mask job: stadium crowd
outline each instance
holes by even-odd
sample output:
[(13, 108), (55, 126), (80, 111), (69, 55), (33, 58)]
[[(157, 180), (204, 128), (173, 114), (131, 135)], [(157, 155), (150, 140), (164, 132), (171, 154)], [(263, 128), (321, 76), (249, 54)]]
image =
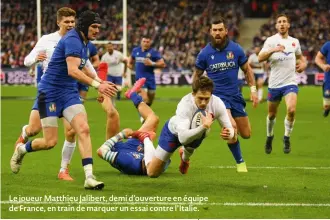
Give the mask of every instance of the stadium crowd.
[[(136, 1), (128, 1), (128, 51), (130, 52), (133, 47), (139, 45), (140, 40), (143, 35), (149, 35), (155, 44), (152, 46), (159, 50), (162, 54), (167, 63), (168, 70), (178, 70), (191, 69), (194, 65), (196, 56), (200, 49), (205, 46), (208, 41), (208, 22), (213, 14), (220, 12), (227, 20), (229, 31), (229, 35), (233, 40), (237, 40), (239, 36), (238, 26), (243, 17), (243, 10), (238, 1), (230, 1), (231, 4), (215, 4), (210, 1), (207, 3), (195, 0), (191, 1), (183, 0), (155, 1), (157, 0), (140, 0)], [(14, 2), (6, 0), (1, 3), (1, 11), (2, 15), (1, 24), (1, 32), (2, 38), (1, 51), (1, 67), (19, 67), (23, 66), (24, 58), (34, 46), (37, 41), (37, 22), (36, 5), (35, 1), (29, 1), (19, 0)], [(74, 9), (79, 13), (84, 10), (91, 9), (99, 13), (102, 20), (102, 30), (98, 40), (118, 40), (122, 39), (123, 30), (122, 21), (122, 1), (101, 1), (97, 3), (90, 1), (84, 1), (62, 0), (56, 3), (49, 0), (42, 0), (42, 34), (52, 33), (57, 29), (55, 13), (57, 9), (65, 5)], [(100, 54), (104, 53), (103, 47), (99, 47)]]

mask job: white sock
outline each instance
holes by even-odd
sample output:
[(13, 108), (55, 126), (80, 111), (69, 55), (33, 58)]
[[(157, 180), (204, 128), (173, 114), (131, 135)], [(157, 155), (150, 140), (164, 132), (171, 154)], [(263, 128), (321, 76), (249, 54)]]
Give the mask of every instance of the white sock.
[(273, 130), (276, 120), (276, 118), (272, 119), (274, 120), (269, 120), (268, 115), (266, 121), (267, 121), (266, 125), (267, 123), (267, 136), (269, 137), (275, 135), (273, 134)]
[(155, 150), (154, 146), (152, 142), (149, 138), (145, 138), (144, 141), (144, 155), (145, 165), (147, 166), (154, 156), (155, 152)]
[(84, 166), (84, 170), (86, 179), (91, 178), (93, 178), (93, 165), (92, 164), (88, 164)]
[(62, 152), (62, 156), (61, 167), (60, 172), (61, 172), (65, 171), (70, 163), (74, 151), (76, 146), (76, 142), (71, 143), (66, 140), (65, 141), (63, 145)]
[(285, 118), (284, 122), (285, 128), (285, 136), (290, 137), (290, 135), (292, 132), (295, 120), (292, 122), (288, 121), (286, 117)]
[(182, 157), (182, 160), (186, 162), (190, 160), (189, 159), (192, 155), (194, 153), (194, 149), (189, 147), (185, 147), (182, 149), (184, 149)]
[(27, 153), (26, 148), (26, 144), (23, 144), (19, 146), (20, 149), (23, 154), (26, 154)]
[(258, 100), (261, 101), (263, 97), (263, 88), (258, 89), (258, 93), (257, 91), (258, 95)]
[(26, 126), (23, 126), (22, 131), (22, 136), (24, 139), (28, 138), (28, 136), (26, 132), (26, 127), (27, 129), (28, 125), (24, 125)]

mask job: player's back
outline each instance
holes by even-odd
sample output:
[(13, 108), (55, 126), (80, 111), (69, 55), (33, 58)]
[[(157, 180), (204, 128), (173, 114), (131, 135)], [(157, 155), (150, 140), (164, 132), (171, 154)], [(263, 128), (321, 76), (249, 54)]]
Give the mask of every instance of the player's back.
[(66, 59), (67, 56), (80, 57), (81, 61), (79, 68), (80, 69), (85, 65), (89, 54), (87, 45), (83, 41), (81, 37), (75, 29), (68, 32), (59, 42), (55, 49), (50, 62), (47, 69), (44, 74), (39, 84), (39, 90), (49, 90), (56, 91), (56, 93), (62, 93), (68, 91), (77, 91), (77, 81), (68, 74)]
[(213, 80), (215, 85), (214, 89), (213, 94), (220, 97), (240, 95), (238, 87), (239, 84), (238, 79), (238, 75), (239, 67), (246, 63), (247, 59), (243, 50), (238, 44), (230, 40), (224, 49), (220, 50), (214, 47), (209, 43), (206, 47), (202, 49), (197, 58), (196, 63), (196, 67), (202, 70), (206, 70), (207, 76)]
[(267, 39), (261, 52), (267, 51), (272, 48), (274, 48), (279, 45), (283, 45), (285, 47), (284, 51), (280, 52), (276, 52), (271, 55), (268, 60), (270, 61), (270, 67), (269, 88), (278, 88), (289, 85), (297, 85), (296, 78), (296, 55), (301, 55), (301, 50), (299, 40), (295, 38), (289, 36), (286, 38), (282, 38), (281, 34), (275, 34)]

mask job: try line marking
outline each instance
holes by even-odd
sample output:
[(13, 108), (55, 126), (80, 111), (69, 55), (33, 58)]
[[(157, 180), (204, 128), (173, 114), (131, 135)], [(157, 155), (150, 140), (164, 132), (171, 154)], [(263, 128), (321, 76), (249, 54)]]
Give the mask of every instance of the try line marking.
[(330, 203), (265, 203), (247, 202), (243, 202), (237, 203), (233, 202), (215, 203), (204, 203), (192, 202), (194, 203), (186, 202), (177, 203), (161, 202), (106, 202), (23, 202), (5, 201), (1, 201), (1, 204), (23, 205), (27, 204), (36, 205), (50, 204), (55, 205), (53, 204), (60, 205), (70, 205), (74, 204), (87, 205), (167, 205), (165, 206), (174, 205), (181, 205), (204, 206), (246, 206), (271, 207), (330, 207)]
[[(330, 167), (297, 167), (289, 166), (285, 167), (269, 166), (247, 166), (248, 169), (292, 169), (309, 170), (330, 170)], [(236, 166), (208, 166), (209, 168), (214, 169), (236, 169)]]

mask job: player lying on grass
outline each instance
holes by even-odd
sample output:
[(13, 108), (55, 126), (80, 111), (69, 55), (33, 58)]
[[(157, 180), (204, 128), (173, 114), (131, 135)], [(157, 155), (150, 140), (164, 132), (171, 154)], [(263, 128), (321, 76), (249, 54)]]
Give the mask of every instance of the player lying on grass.
[[(148, 166), (147, 168), (148, 176), (153, 177), (158, 177), (162, 172), (167, 162), (178, 147), (183, 146), (179, 152), (181, 161), (179, 169), (182, 174), (186, 174), (189, 167), (189, 159), (202, 142), (215, 119), (220, 123), (222, 129), (220, 135), (223, 139), (228, 141), (228, 146), (235, 145), (237, 142), (237, 135), (232, 125), (224, 103), (219, 97), (212, 95), (214, 85), (212, 80), (205, 76), (202, 76), (193, 82), (192, 87), (192, 92), (182, 98), (177, 107), (175, 116), (171, 117), (165, 124), (163, 128), (159, 139), (158, 146), (154, 152), (149, 152), (145, 148), (145, 159)], [(237, 163), (237, 172), (247, 172), (246, 166), (240, 151), (235, 151), (233, 154)], [(193, 120), (195, 118), (195, 114), (200, 114), (199, 119)], [(149, 165), (147, 159), (147, 158), (152, 158)], [(152, 155), (147, 155), (150, 154), (155, 153)]]
[[(145, 121), (138, 131), (133, 132), (133, 130), (129, 128), (124, 129), (124, 130), (106, 141), (97, 151), (99, 157), (108, 162), (112, 166), (125, 174), (132, 175), (148, 175), (147, 171), (148, 165), (152, 158), (151, 156), (155, 150), (152, 141), (156, 136), (155, 132), (159, 122), (159, 118), (143, 100), (141, 96), (136, 93), (144, 84), (146, 80), (145, 78), (140, 78), (135, 84), (132, 89), (128, 90), (125, 94), (127, 98), (131, 99), (138, 111)], [(162, 172), (168, 167), (170, 161), (168, 160)], [(145, 151), (149, 152), (149, 158), (146, 158)], [(123, 143), (123, 139), (127, 139), (127, 141)]]

